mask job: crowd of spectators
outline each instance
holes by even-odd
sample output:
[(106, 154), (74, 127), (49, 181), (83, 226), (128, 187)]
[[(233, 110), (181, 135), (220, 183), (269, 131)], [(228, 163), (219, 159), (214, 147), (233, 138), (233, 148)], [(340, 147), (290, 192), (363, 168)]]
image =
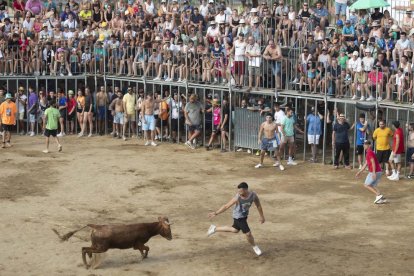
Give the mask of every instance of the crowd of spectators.
[(221, 84), (230, 83), (237, 88), (246, 87), (250, 89), (273, 88), (290, 88), (311, 93), (320, 93), (338, 97), (350, 97), (355, 100), (384, 100), (413, 103), (412, 65), (414, 44), (414, 21), (411, 10), (407, 10), (401, 20), (392, 19), (389, 10), (348, 10), (344, 0), (337, 0), (334, 7), (336, 16), (332, 16), (322, 1), (311, 5), (306, 2), (289, 5), (282, 0), (274, 2), (263, 1), (254, 6), (243, 0), (238, 4), (231, 5), (224, 0), (180, 1), (125, 0), (113, 1), (103, 0), (57, 3), (53, 0), (42, 2), (38, 0), (15, 0), (13, 4), (14, 13), (9, 15), (6, 1), (0, 2), (0, 75), (26, 74), (31, 75), (67, 75), (88, 73), (121, 75), (171, 82), (175, 81), (182, 82), (188, 81)]

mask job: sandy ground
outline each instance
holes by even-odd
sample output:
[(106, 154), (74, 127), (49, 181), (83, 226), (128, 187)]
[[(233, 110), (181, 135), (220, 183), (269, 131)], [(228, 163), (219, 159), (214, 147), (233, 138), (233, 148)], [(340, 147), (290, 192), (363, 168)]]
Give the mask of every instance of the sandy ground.
[[(122, 141), (104, 137), (84, 138), (65, 137), (63, 141), (64, 151), (57, 154), (55, 144), (51, 144), (52, 154), (42, 154), (43, 138), (14, 137), (14, 148), (0, 151), (1, 169), (0, 192), (0, 275), (255, 275), (364, 275), (414, 275), (414, 183), (407, 180), (394, 183), (384, 178), (380, 187), (391, 203), (380, 206), (373, 205), (373, 197), (361, 185), (363, 179), (355, 180), (353, 172), (342, 170), (334, 171), (328, 166), (301, 163), (282, 172), (270, 166), (270, 159), (265, 160), (267, 167), (259, 170), (253, 169), (258, 157), (241, 153), (222, 153), (200, 149), (193, 151), (182, 145), (163, 144), (156, 148), (144, 147), (142, 141)], [(109, 250), (98, 269), (85, 270), (81, 258), (81, 246), (89, 246), (89, 229), (79, 232), (67, 242), (60, 242), (51, 229), (55, 228), (63, 234), (86, 224), (128, 223), (156, 221), (159, 215), (166, 215), (175, 223), (172, 227), (173, 241), (168, 241), (159, 236), (149, 240), (149, 258), (141, 262), (138, 251), (131, 250)], [(237, 183), (247, 181), (260, 196), (267, 221), (260, 225), (257, 210), (252, 208), (249, 222), (257, 242), (264, 252), (263, 256), (256, 257), (242, 234), (217, 234), (207, 239), (206, 232), (210, 224), (206, 214), (229, 200), (235, 194)], [(227, 212), (214, 219), (214, 224), (231, 224), (231, 213)]]

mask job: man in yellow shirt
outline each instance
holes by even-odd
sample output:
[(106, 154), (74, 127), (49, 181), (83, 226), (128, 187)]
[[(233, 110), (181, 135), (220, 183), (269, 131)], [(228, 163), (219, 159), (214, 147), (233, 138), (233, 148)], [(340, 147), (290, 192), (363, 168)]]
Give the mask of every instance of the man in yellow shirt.
[(389, 170), (390, 166), (389, 158), (391, 153), (390, 140), (390, 139), (393, 135), (393, 133), (390, 128), (386, 127), (384, 119), (379, 122), (379, 128), (375, 129), (374, 133), (373, 134), (373, 139), (375, 140), (376, 144), (376, 149), (377, 153), (376, 154), (378, 161), (381, 165), (385, 163), (386, 173), (387, 176), (391, 174)]
[(6, 93), (5, 101), (0, 105), (0, 126), (2, 127), (3, 135), (2, 144), (1, 148), (10, 147), (11, 147), (10, 141), (11, 137), (11, 131), (13, 126), (16, 125), (16, 118), (17, 108), (15, 103), (11, 101), (12, 97), (10, 93)]
[(130, 125), (130, 129), (132, 129), (132, 137), (134, 137), (136, 132), (136, 124), (135, 126), (136, 118), (136, 108), (135, 110), (136, 104), (136, 96), (131, 87), (128, 88), (128, 93), (123, 96), (124, 119), (123, 137), (124, 135), (125, 137), (125, 132), (127, 128), (128, 121)]

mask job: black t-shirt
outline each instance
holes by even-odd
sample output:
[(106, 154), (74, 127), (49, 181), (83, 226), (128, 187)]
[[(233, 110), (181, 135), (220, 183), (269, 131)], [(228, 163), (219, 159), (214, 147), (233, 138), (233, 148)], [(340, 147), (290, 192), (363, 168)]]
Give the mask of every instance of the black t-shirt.
[(227, 104), (222, 106), (222, 115), (223, 121), (226, 114), (227, 116), (227, 120), (225, 124), (225, 127), (228, 128), (229, 126), (230, 116), (230, 112), (229, 105)]
[[(381, 63), (381, 65), (386, 67), (390, 67), (390, 65), (389, 61), (385, 58), (384, 58)], [(376, 59), (375, 58), (374, 65), (378, 63), (378, 61), (380, 60)]]
[(334, 132), (335, 130), (335, 142), (338, 143), (342, 144), (345, 143), (349, 143), (348, 130), (350, 129), (350, 125), (346, 122), (342, 123), (344, 124), (335, 123), (333, 130)]
[(7, 6), (7, 2), (3, 0), (1, 0), (0, 3), (0, 10), (4, 11), (5, 10)]
[(373, 21), (377, 21), (381, 20), (384, 16), (383, 13), (379, 12), (378, 14), (375, 13), (371, 14), (371, 18)]
[(351, 54), (355, 51), (358, 51), (359, 53), (359, 47), (355, 45), (349, 46), (348, 44), (346, 51), (347, 49), (347, 53), (350, 54)]

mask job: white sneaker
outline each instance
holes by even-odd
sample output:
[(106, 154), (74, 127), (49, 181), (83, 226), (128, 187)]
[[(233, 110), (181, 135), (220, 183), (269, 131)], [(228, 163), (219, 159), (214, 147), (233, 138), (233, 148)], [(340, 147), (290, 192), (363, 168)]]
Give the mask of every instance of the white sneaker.
[(386, 177), (390, 180), (391, 180), (395, 177), (395, 173), (394, 172), (389, 176)]
[(57, 137), (63, 137), (65, 134), (61, 132), (61, 133), (58, 134)]
[(92, 133), (89, 133), (88, 137), (92, 137)]
[(177, 82), (182, 82), (181, 78), (179, 78)]
[(382, 97), (378, 97), (377, 99), (378, 101), (382, 101), (383, 100)]
[(242, 152), (243, 150), (244, 149), (241, 148), (237, 149), (237, 152)]
[(84, 135), (83, 132), (80, 132), (78, 135), (78, 137), (82, 137)]
[(156, 146), (158, 145), (154, 142), (151, 142), (151, 146)]
[(359, 165), (359, 170), (363, 169), (362, 168), (362, 165)]
[(260, 163), (256, 165), (255, 168), (257, 169), (262, 167), (264, 166)]
[(32, 137), (36, 135), (34, 134), (36, 133), (32, 132), (30, 133), (30, 137)]
[(157, 81), (161, 79), (158, 77), (157, 77), (153, 79), (153, 81)]
[(365, 100), (369, 101), (373, 101), (375, 99), (371, 96), (370, 96)]
[(46, 71), (43, 71), (42, 74), (44, 77), (46, 75)]
[(127, 140), (125, 136), (122, 136), (123, 141), (126, 141)]
[(190, 148), (192, 149), (192, 145), (191, 142), (187, 141), (186, 143), (185, 141), (185, 145), (186, 145)]
[(298, 164), (292, 160), (290, 160), (286, 163), (289, 165), (293, 165), (294, 166)]
[(59, 73), (61, 74), (59, 75), (63, 77), (65, 75), (63, 73)]
[(172, 81), (172, 79), (170, 78), (166, 78), (165, 81), (168, 82)]
[(254, 246), (253, 249), (257, 256), (258, 254), (258, 256), (262, 255), (262, 252), (258, 246)]
[(357, 99), (357, 96), (355, 95), (350, 99), (355, 100)]
[(69, 71), (68, 76), (72, 76), (72, 73), (70, 72)]
[(381, 195), (376, 196), (374, 203), (376, 203), (383, 198), (383, 197), (382, 193)]
[(363, 96), (361, 96), (360, 101), (365, 101), (365, 97)]
[(282, 172), (283, 171), (285, 170), (284, 166), (281, 164), (280, 163), (279, 168)]
[(208, 230), (207, 235), (209, 237), (214, 234), (216, 230), (216, 226), (215, 225), (211, 225)]
[(49, 152), (50, 151), (46, 150), (41, 151), (46, 154), (49, 153)]
[(273, 166), (273, 167), (277, 167), (281, 165), (280, 164), (278, 161), (274, 163)]
[(251, 154), (251, 150), (249, 148), (247, 151), (248, 154)]
[(144, 146), (148, 146), (152, 143), (149, 141), (148, 141), (144, 144)]
[(380, 199), (375, 203), (378, 204), (383, 204), (389, 202), (384, 198)]

